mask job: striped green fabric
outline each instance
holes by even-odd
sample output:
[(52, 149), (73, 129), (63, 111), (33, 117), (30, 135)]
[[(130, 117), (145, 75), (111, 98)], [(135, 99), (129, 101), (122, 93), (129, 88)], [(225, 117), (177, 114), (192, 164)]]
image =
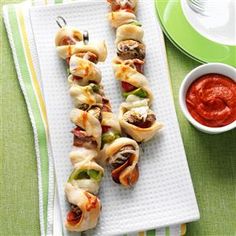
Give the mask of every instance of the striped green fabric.
[(146, 236), (155, 236), (156, 235), (156, 231), (154, 230), (150, 230), (146, 232)]
[(166, 236), (170, 236), (170, 231), (169, 227), (166, 227), (165, 230), (165, 234)]
[(62, 3), (63, 3), (63, 0), (55, 0), (55, 4)]
[(14, 37), (13, 38), (17, 56), (21, 64), (19, 68), (21, 73), (25, 89), (25, 94), (29, 103), (28, 105), (28, 109), (31, 109), (32, 116), (31, 119), (34, 124), (31, 125), (35, 126), (38, 137), (38, 140), (35, 140), (35, 142), (38, 142), (39, 151), (41, 170), (42, 186), (44, 215), (43, 214), (44, 220), (44, 224), (47, 225), (47, 206), (48, 200), (47, 202), (48, 194), (48, 160), (47, 143), (47, 139), (44, 124), (40, 113), (39, 108), (34, 91), (33, 91), (30, 77), (30, 73), (28, 69), (27, 60), (25, 56), (25, 53), (22, 46), (23, 45), (18, 26), (18, 21), (16, 15), (15, 9), (13, 5), (10, 5), (8, 9), (10, 27), (14, 33)]

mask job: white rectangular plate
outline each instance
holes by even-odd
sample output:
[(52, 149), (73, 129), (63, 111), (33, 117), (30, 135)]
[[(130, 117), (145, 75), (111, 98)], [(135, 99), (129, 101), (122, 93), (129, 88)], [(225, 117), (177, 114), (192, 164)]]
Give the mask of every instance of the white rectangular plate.
[[(136, 186), (129, 190), (123, 188), (112, 181), (110, 175), (106, 173), (101, 186), (100, 195), (103, 205), (100, 221), (96, 229), (92, 234), (101, 236), (122, 234), (135, 231), (151, 229), (195, 220), (199, 218), (199, 213), (184, 150), (180, 134), (169, 82), (166, 57), (162, 32), (156, 19), (153, 1), (139, 1), (138, 18), (143, 25), (145, 32), (145, 41), (147, 48), (147, 53), (145, 69), (145, 74), (148, 78), (155, 97), (153, 108), (159, 119), (165, 123), (165, 128), (151, 141), (142, 145), (140, 168), (140, 179)], [(62, 60), (57, 56), (54, 44), (54, 38), (58, 28), (55, 19), (59, 15), (64, 17), (69, 25), (77, 27), (81, 30), (89, 30), (91, 40), (106, 40), (109, 54), (105, 64), (98, 64), (102, 71), (106, 94), (111, 101), (114, 112), (117, 112), (122, 100), (118, 83), (114, 78), (110, 60), (115, 56), (114, 31), (110, 27), (106, 16), (109, 8), (105, 0), (85, 1), (61, 5), (31, 8), (31, 18), (39, 59), (45, 99), (46, 103), (49, 126), (50, 137), (55, 165), (62, 219), (64, 219), (68, 207), (64, 197), (64, 185), (72, 169), (68, 156), (72, 143), (72, 136), (70, 132), (72, 125), (69, 120), (69, 115), (72, 105), (68, 90), (66, 71)], [(65, 230), (64, 235), (73, 235)]]

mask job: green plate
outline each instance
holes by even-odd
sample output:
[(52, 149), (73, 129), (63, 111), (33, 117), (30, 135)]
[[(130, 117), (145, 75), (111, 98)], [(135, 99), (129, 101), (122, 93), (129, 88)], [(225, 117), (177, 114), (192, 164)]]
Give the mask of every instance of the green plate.
[(190, 25), (185, 17), (183, 12), (181, 6), (180, 0), (155, 0), (157, 14), (164, 32), (168, 38), (172, 41), (174, 45), (186, 54), (192, 58), (200, 62), (219, 62), (228, 64), (236, 67), (236, 46), (230, 46), (217, 43), (209, 40), (200, 34)]

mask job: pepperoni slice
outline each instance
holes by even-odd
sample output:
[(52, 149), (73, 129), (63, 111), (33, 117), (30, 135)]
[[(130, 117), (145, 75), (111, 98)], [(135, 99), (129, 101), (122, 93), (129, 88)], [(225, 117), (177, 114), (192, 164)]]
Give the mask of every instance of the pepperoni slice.
[(125, 92), (129, 92), (135, 90), (136, 88), (136, 87), (126, 82), (121, 82), (121, 85), (123, 89)]
[(80, 219), (81, 219), (82, 213), (80, 214), (79, 215), (72, 211), (70, 211), (69, 213), (68, 211), (67, 218), (68, 223), (72, 224), (70, 225), (75, 225), (79, 223)]
[(104, 133), (108, 132), (111, 127), (109, 126), (102, 126), (102, 133)]

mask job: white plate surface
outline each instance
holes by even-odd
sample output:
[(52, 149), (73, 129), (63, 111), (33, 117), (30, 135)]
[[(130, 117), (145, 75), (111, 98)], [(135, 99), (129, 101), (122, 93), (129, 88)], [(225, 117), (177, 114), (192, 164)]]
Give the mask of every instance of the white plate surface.
[[(146, 73), (155, 96), (153, 107), (159, 119), (165, 123), (165, 128), (151, 141), (142, 145), (143, 149), (141, 153), (140, 170), (140, 180), (133, 189), (129, 190), (123, 188), (112, 181), (109, 172), (106, 173), (101, 186), (100, 195), (103, 205), (100, 221), (96, 229), (91, 234), (96, 236), (117, 235), (125, 233), (156, 228), (169, 225), (193, 221), (199, 219), (199, 213), (184, 150), (180, 134), (169, 82), (166, 57), (162, 32), (156, 20), (153, 2), (139, 1), (138, 19), (142, 22), (145, 32), (145, 42), (147, 46)], [(55, 165), (62, 219), (64, 219), (68, 208), (64, 195), (64, 185), (72, 169), (68, 156), (71, 149), (72, 137), (70, 131), (73, 127), (69, 120), (69, 115), (72, 105), (68, 90), (65, 68), (63, 62), (57, 55), (54, 46), (54, 36), (58, 29), (55, 19), (58, 15), (63, 16), (71, 26), (75, 26), (83, 30), (89, 30), (91, 41), (105, 39), (107, 43), (109, 55), (105, 63), (99, 65), (103, 73), (103, 83), (105, 87), (106, 95), (110, 98), (114, 112), (117, 112), (122, 99), (120, 93), (119, 84), (115, 81), (111, 65), (111, 61), (115, 54), (114, 41), (115, 37), (114, 32), (110, 27), (106, 17), (109, 8), (106, 1), (94, 0), (54, 6), (31, 8), (31, 20), (38, 53), (48, 117), (50, 137)], [(75, 235), (68, 232), (64, 229), (64, 235)]]
[(189, 0), (181, 0), (182, 9), (186, 18), (193, 28), (199, 33), (208, 39), (215, 42), (225, 45), (231, 45), (236, 46), (236, 0), (199, 0), (200, 4), (202, 1), (202, 6), (204, 10), (204, 15), (197, 13), (190, 8), (187, 2)]

